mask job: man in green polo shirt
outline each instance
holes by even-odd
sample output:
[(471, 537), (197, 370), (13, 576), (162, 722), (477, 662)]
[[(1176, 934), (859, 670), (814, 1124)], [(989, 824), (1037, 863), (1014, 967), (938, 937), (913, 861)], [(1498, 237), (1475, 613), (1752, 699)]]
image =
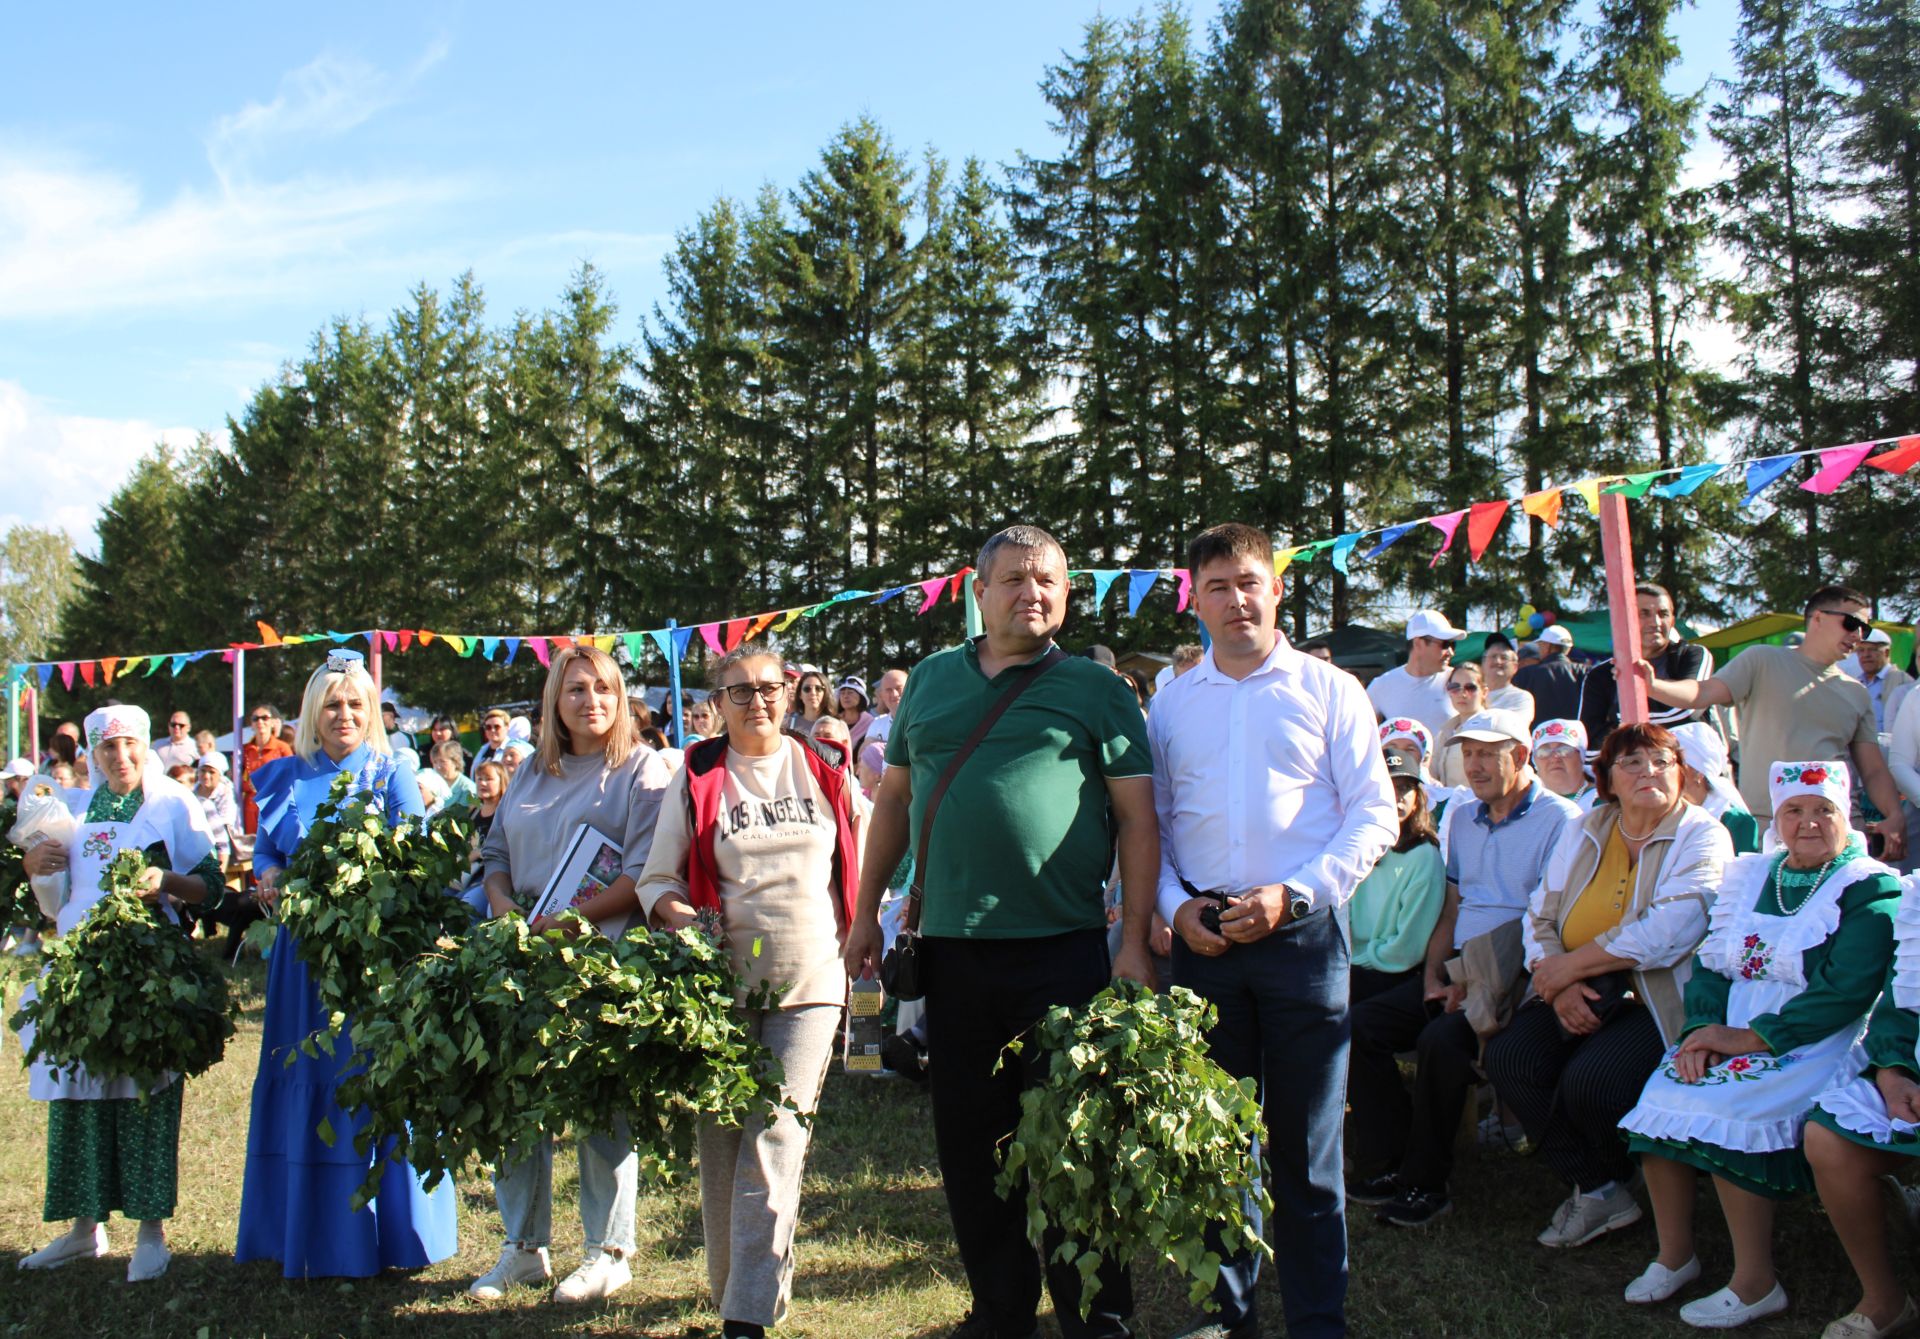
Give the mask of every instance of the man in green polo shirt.
[[(996, 1148), (1018, 1124), (1020, 1092), (1037, 1076), (1029, 1066), (993, 1071), (1005, 1046), (1053, 1006), (1084, 1004), (1115, 974), (1151, 984), (1148, 938), (1154, 906), (1159, 850), (1144, 719), (1126, 681), (1091, 660), (1068, 658), (1045, 670), (1008, 709), (955, 775), (938, 805), (922, 875), (921, 956), (929, 1035), (931, 1101), (943, 1182), (974, 1305), (950, 1339), (1030, 1339), (1044, 1276), (1064, 1339), (1122, 1339), (1132, 1304), (1128, 1262), (1108, 1263), (1089, 1316), (1080, 1318), (1078, 1271), (1041, 1258), (1026, 1239), (1024, 1194), (1002, 1199), (995, 1190)], [(1068, 598), (1067, 559), (1054, 537), (1034, 527), (1013, 526), (987, 540), (972, 577), (986, 635), (916, 665), (896, 713), (863, 857), (862, 887), (845, 953), (850, 975), (876, 968), (883, 949), (877, 917), (887, 878), (924, 826), (927, 797), (982, 717), (1022, 670), (1048, 653), (1064, 618)], [(1109, 966), (1103, 891), (1117, 849), (1123, 886), (1123, 948)]]

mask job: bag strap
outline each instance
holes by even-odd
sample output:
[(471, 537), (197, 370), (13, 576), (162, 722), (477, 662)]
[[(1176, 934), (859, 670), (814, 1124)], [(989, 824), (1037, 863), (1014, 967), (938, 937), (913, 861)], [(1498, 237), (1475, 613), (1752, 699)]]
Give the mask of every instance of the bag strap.
[(1046, 671), (1070, 657), (1056, 645), (1022, 671), (985, 712), (943, 770), (929, 795), (916, 845), (914, 870), (903, 922), (909, 933), (918, 931), (927, 858), (934, 821), (941, 802), (955, 776), (1009, 708)]

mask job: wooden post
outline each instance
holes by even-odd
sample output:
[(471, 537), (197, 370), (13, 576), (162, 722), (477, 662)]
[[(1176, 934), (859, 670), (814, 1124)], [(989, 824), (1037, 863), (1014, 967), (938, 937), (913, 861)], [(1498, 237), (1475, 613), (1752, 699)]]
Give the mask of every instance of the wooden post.
[[(1650, 718), (1645, 681), (1633, 673), (1621, 674), (1616, 670), (1641, 655), (1641, 648), (1635, 589), (1636, 584), (1626, 496), (1603, 492), (1599, 495), (1600, 523), (1621, 724), (1644, 724)], [(1601, 741), (1593, 740), (1589, 744), (1597, 749)]]
[(23, 677), (12, 681), (7, 685), (8, 719), (8, 736), (7, 755), (9, 760), (20, 755), (19, 737), (20, 729), (20, 695), (25, 689), (25, 679)]
[(369, 670), (376, 692), (376, 711), (383, 687), (382, 652), (382, 633), (377, 629), (371, 633), (370, 644)]
[(241, 787), (245, 779), (243, 746), (246, 711), (244, 703), (245, 689), (244, 649), (234, 648), (231, 705), (233, 736), (233, 745), (231, 775), (234, 781), (237, 800), (242, 796)]

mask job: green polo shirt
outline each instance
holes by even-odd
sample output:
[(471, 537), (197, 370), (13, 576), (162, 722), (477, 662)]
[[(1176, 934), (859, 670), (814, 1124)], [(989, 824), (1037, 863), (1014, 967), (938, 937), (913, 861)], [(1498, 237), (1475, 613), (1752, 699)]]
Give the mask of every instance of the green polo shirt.
[[(931, 936), (1000, 939), (1040, 937), (1105, 926), (1103, 890), (1110, 870), (1111, 851), (1105, 778), (1149, 777), (1151, 762), (1143, 715), (1130, 686), (1106, 667), (1076, 656), (1046, 671), (1003, 716), (959, 771), (941, 803), (924, 873), (921, 932)], [(927, 800), (952, 756), (1022, 667), (1016, 665), (987, 680), (972, 641), (925, 659), (912, 670), (888, 740), (886, 763), (910, 768), (912, 850), (916, 849)]]

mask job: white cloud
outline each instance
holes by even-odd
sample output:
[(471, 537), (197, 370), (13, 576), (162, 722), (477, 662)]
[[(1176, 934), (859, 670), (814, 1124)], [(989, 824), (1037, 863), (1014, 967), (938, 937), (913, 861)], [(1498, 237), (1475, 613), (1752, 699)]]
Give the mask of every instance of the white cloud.
[(0, 477), (16, 482), (6, 490), (4, 508), (0, 510), (0, 533), (17, 524), (64, 529), (84, 551), (96, 548), (95, 526), (100, 511), (123, 482), (138, 459), (161, 440), (182, 449), (193, 444), (198, 434), (190, 428), (167, 427), (139, 420), (114, 420), (62, 413), (15, 382), (0, 380)]

